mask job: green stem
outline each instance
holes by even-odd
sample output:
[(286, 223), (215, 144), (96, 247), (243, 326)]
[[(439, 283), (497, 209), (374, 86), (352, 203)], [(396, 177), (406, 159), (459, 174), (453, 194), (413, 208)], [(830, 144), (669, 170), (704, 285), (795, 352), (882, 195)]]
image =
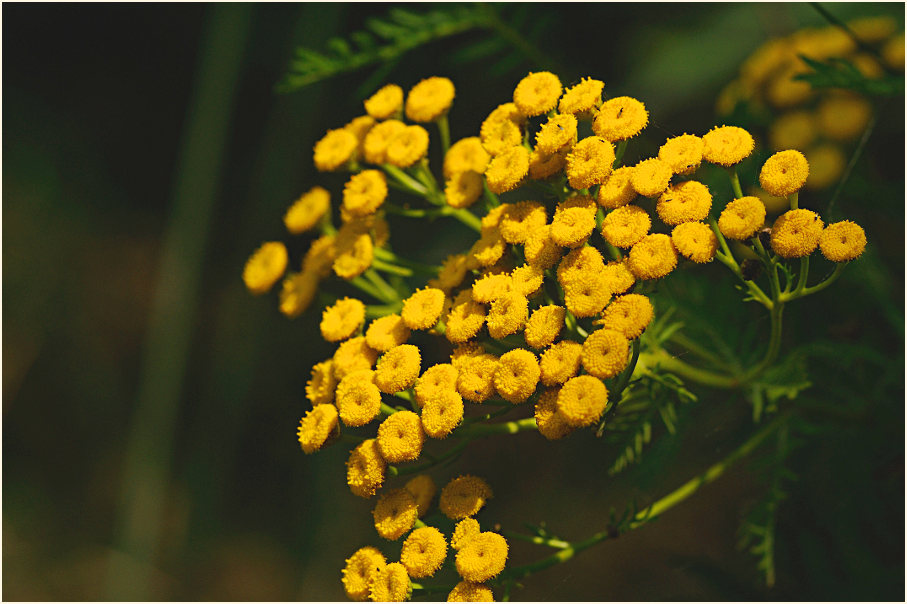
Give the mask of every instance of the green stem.
[(565, 549), (570, 547), (570, 543), (559, 539), (552, 538), (548, 539), (538, 536), (530, 535), (509, 531), (501, 531), (501, 533), (505, 538), (520, 540), (532, 543), (539, 545), (543, 545), (557, 549)]
[(743, 195), (736, 166), (727, 168), (727, 171), (729, 175), (733, 191), (736, 199), (742, 198), (745, 195)]
[(791, 194), (788, 198), (790, 203), (790, 209), (794, 210), (798, 208), (798, 201), (799, 191), (795, 191), (795, 192)]
[(399, 184), (411, 192), (428, 200), (429, 194), (429, 190), (421, 183), (407, 174), (401, 169), (389, 164), (383, 164), (381, 168)]
[(387, 298), (387, 302), (394, 302), (400, 300), (400, 295), (398, 291), (389, 284), (373, 269), (369, 267), (363, 274), (370, 283), (381, 291)]
[(793, 293), (795, 295), (800, 295), (806, 287), (809, 269), (809, 255), (801, 257), (801, 264), (797, 284)]
[(397, 266), (383, 261), (378, 258), (373, 258), (371, 266), (377, 270), (382, 272), (408, 277), (412, 276), (414, 273), (413, 269)]
[(396, 298), (389, 298), (379, 289), (374, 286), (361, 276), (358, 276), (346, 282), (354, 287), (378, 300), (387, 304), (391, 304), (397, 301)]
[(366, 305), (366, 318), (377, 318), (389, 315), (390, 314), (398, 313), (402, 307), (402, 303), (398, 302), (396, 303), (381, 305)]
[(619, 142), (616, 149), (615, 154), (615, 159), (612, 165), (612, 169), (616, 169), (621, 166), (622, 160), (628, 145), (628, 139), (624, 139)]
[(623, 257), (619, 249), (614, 246), (606, 240), (604, 240), (605, 248), (614, 260), (621, 261)]
[(450, 147), (450, 135), (447, 115), (446, 113), (439, 118), (435, 122), (439, 130), (442, 146), (442, 151), (443, 155), (446, 155)]
[(385, 248), (374, 248), (373, 252), (374, 257), (384, 261), (401, 267), (405, 267), (417, 272), (433, 275), (437, 275), (440, 271), (441, 267), (433, 265), (422, 264), (402, 257)]
[(381, 413), (382, 413), (388, 416), (392, 415), (398, 411), (398, 410), (383, 402), (381, 402), (380, 407)]
[(471, 439), (465, 439), (444, 453), (442, 456), (435, 458), (428, 462), (417, 466), (412, 466), (400, 468), (396, 466), (388, 465), (388, 473), (394, 476), (403, 475), (407, 475), (425, 471), (454, 458), (460, 454), (466, 447)]
[(699, 345), (697, 342), (678, 332), (671, 335), (668, 340), (675, 343), (709, 363), (713, 365), (721, 367), (727, 370), (731, 369), (732, 365), (723, 360), (717, 355)]
[(632, 356), (628, 365), (619, 378), (617, 383), (614, 388), (614, 395), (613, 400), (620, 400), (622, 394), (632, 376), (639, 358), (641, 345), (638, 337), (632, 341)]
[(838, 263), (830, 276), (816, 285), (811, 287), (805, 287), (801, 290), (799, 292), (795, 291), (785, 295), (782, 295), (781, 301), (784, 302), (810, 295), (818, 292), (829, 286), (838, 279), (843, 270), (846, 263)]
[(772, 291), (773, 300), (778, 300), (780, 296), (780, 281), (778, 275), (776, 262), (774, 262), (765, 249), (758, 234), (753, 237), (753, 243), (758, 255), (762, 256), (763, 262), (768, 270), (768, 275)]
[(490, 189), (488, 188), (486, 180), (483, 178), (484, 197), (486, 206), (489, 211), (497, 207), (501, 204), (500, 200), (496, 194), (490, 191)]
[(740, 267), (729, 248), (729, 247), (714, 218), (709, 218), (708, 221), (710, 226), (718, 241), (722, 251), (716, 254), (716, 258), (730, 268), (734, 273), (744, 284), (748, 289), (753, 298), (768, 309), (772, 307), (773, 303), (771, 299), (767, 296), (757, 284), (750, 280), (744, 279)]
[(463, 426), (454, 431), (454, 435), (460, 437), (466, 437), (470, 438), (495, 434), (514, 434), (522, 431), (531, 430), (537, 430), (537, 425), (534, 417), (518, 420), (489, 424), (475, 424)]
[(476, 232), (482, 232), (481, 219), (465, 209), (458, 209), (445, 205), (440, 210), (441, 215), (451, 216)]

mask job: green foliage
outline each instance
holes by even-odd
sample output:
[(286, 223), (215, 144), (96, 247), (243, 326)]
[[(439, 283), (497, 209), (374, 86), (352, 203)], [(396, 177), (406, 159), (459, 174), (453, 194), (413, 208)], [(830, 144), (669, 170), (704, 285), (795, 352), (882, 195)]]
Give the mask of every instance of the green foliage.
[(822, 62), (800, 54), (800, 57), (813, 71), (797, 75), (794, 79), (808, 82), (814, 89), (835, 88), (848, 89), (867, 96), (895, 96), (904, 94), (904, 78), (890, 76), (874, 79), (866, 78), (850, 61), (839, 58), (831, 58)]
[(753, 422), (759, 422), (764, 412), (772, 413), (777, 411), (777, 402), (783, 398), (790, 400), (796, 399), (800, 392), (810, 387), (812, 383), (809, 379), (805, 354), (801, 352), (790, 353), (785, 359), (769, 368), (761, 377), (753, 382), (750, 389), (750, 397), (753, 407)]

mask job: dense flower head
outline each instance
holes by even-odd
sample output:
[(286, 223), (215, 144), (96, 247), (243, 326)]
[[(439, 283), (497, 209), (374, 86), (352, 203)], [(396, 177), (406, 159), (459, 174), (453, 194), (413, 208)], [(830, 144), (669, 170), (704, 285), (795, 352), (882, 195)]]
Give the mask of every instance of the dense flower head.
[(566, 308), (575, 316), (582, 318), (595, 316), (602, 311), (610, 299), (611, 293), (605, 283), (605, 278), (599, 271), (584, 278), (573, 280), (564, 286), (564, 300)]
[(334, 245), (335, 255), (333, 260), (332, 269), (337, 276), (346, 279), (353, 279), (367, 270), (371, 265), (373, 259), (374, 249), (373, 241), (369, 233), (360, 231), (355, 228), (347, 228), (354, 223), (347, 223), (340, 230), (335, 238)]
[(478, 302), (485, 304), (489, 303), (513, 291), (513, 280), (511, 276), (507, 274), (488, 274), (481, 277), (474, 282), (471, 289), (472, 299)]
[(378, 170), (364, 170), (351, 177), (344, 187), (343, 196), (343, 208), (353, 216), (363, 217), (373, 213), (383, 204), (387, 196), (388, 190), (385, 174)]
[(601, 96), (604, 86), (604, 82), (590, 78), (583, 78), (579, 83), (567, 89), (559, 101), (558, 109), (559, 113), (568, 113), (576, 115), (580, 119), (591, 119), (593, 112), (601, 105)]
[(523, 146), (513, 146), (501, 152), (492, 159), (485, 170), (486, 184), (491, 192), (498, 194), (513, 190), (519, 186), (528, 174), (529, 169), (530, 151)]
[(854, 94), (840, 94), (829, 96), (821, 101), (817, 109), (816, 115), (818, 128), (825, 137), (832, 140), (846, 142), (857, 139), (865, 129), (872, 116), (872, 106), (866, 99)]
[(405, 323), (410, 329), (423, 330), (432, 328), (438, 321), (443, 309), (445, 297), (443, 290), (435, 288), (425, 288), (419, 290), (404, 301), (401, 315)]
[(598, 189), (596, 198), (599, 205), (606, 209), (614, 209), (628, 204), (636, 198), (638, 194), (632, 185), (631, 178), (634, 168), (631, 166), (625, 166), (615, 170), (603, 181)]
[(631, 97), (623, 96), (610, 99), (602, 104), (593, 121), (593, 130), (596, 135), (613, 142), (628, 139), (640, 133), (648, 125), (648, 113), (643, 103)]
[(298, 439), (304, 452), (310, 454), (320, 449), (328, 439), (338, 428), (338, 416), (337, 409), (331, 405), (317, 405), (302, 418), (298, 430)]
[(300, 234), (315, 227), (322, 218), (330, 209), (330, 194), (326, 189), (316, 186), (305, 193), (292, 204), (284, 216), (284, 223), (288, 231), (295, 235)]
[(369, 115), (363, 115), (352, 119), (344, 128), (346, 130), (355, 136), (359, 142), (359, 153), (361, 154), (363, 142), (366, 136), (371, 129), (378, 122), (375, 118)]
[(854, 222), (846, 220), (830, 224), (825, 228), (819, 238), (819, 247), (823, 255), (829, 260), (835, 262), (846, 262), (857, 258), (864, 252), (867, 241), (864, 230)]
[(441, 269), (435, 282), (432, 286), (446, 292), (460, 285), (468, 272), (468, 259), (466, 254), (455, 254), (447, 257), (442, 264)]
[(493, 355), (484, 353), (473, 356), (463, 357), (460, 362), (454, 365), (458, 368), (457, 387), (458, 393), (465, 399), (475, 403), (481, 403), (494, 395), (494, 377), (498, 364), (498, 359)]
[(338, 381), (334, 378), (332, 366), (332, 359), (313, 365), (311, 372), (311, 378), (307, 383), (305, 388), (307, 397), (313, 406), (332, 403), (334, 399), (334, 392)]
[(823, 222), (815, 212), (804, 209), (797, 209), (786, 212), (777, 218), (771, 229), (771, 246), (774, 252), (784, 258), (793, 258), (806, 256), (816, 249), (824, 226)]
[(673, 173), (669, 164), (657, 158), (649, 158), (638, 163), (633, 169), (630, 176), (630, 181), (633, 188), (637, 193), (646, 197), (658, 197), (669, 185)]
[(556, 402), (557, 409), (568, 424), (574, 427), (581, 427), (588, 426), (598, 421), (608, 404), (608, 392), (604, 384), (598, 379), (590, 375), (581, 375), (568, 380), (560, 390)]
[(389, 119), (378, 124), (371, 128), (366, 135), (362, 144), (364, 159), (371, 164), (382, 164), (386, 162), (386, 153), (388, 146), (395, 136), (406, 129), (406, 124), (396, 119)]
[(367, 439), (352, 450), (347, 462), (347, 482), (353, 494), (360, 497), (367, 498), (372, 497), (383, 484), (386, 468), (386, 462), (379, 450), (376, 439)]
[(374, 574), (386, 567), (386, 560), (379, 550), (369, 545), (358, 550), (348, 559), (342, 573), (342, 582), (346, 595), (354, 601), (367, 601), (369, 593), (369, 583)]
[(344, 298), (339, 300), (333, 305), (326, 308), (323, 312), (320, 328), (323, 338), (330, 342), (335, 342), (349, 338), (363, 325), (365, 318), (365, 305), (359, 300), (352, 298)]
[(381, 394), (374, 382), (374, 372), (368, 369), (349, 372), (339, 383), (336, 390), (336, 404), (341, 420), (348, 426), (362, 426), (368, 424), (380, 414)]
[(586, 189), (594, 185), (601, 184), (611, 174), (612, 165), (615, 160), (615, 153), (612, 144), (604, 138), (592, 136), (580, 140), (567, 155), (566, 164), (566, 172), (570, 187), (577, 190)]
[[(521, 144), (522, 140), (522, 133), (519, 125), (510, 119), (489, 117), (483, 123), (480, 129), (480, 139), (483, 150), (489, 155), (489, 162), (495, 157)], [(488, 162), (482, 172), (487, 172)]]
[(439, 505), (441, 512), (454, 521), (475, 515), (493, 495), (491, 488), (482, 478), (470, 475), (462, 475), (450, 481), (443, 489), (440, 496)]
[(434, 496), (437, 492), (437, 487), (431, 476), (427, 474), (420, 474), (407, 481), (404, 488), (411, 493), (416, 500), (419, 518), (423, 517), (427, 514)]
[(472, 537), (482, 532), (478, 521), (471, 517), (466, 517), (459, 521), (455, 526), (450, 545), (454, 550), (458, 550)]
[(647, 212), (641, 207), (634, 205), (627, 205), (618, 208), (608, 213), (603, 220), (601, 230), (602, 235), (607, 242), (616, 247), (623, 248), (630, 248), (644, 238), (651, 227), (651, 220)]
[(407, 489), (399, 488), (384, 492), (379, 498), (373, 513), (374, 523), (379, 535), (384, 538), (390, 540), (398, 539), (412, 528), (418, 517), (418, 506), (415, 498)]
[(421, 453), (424, 442), (425, 436), (419, 415), (411, 411), (396, 411), (384, 420), (378, 428), (377, 440), (379, 449), (382, 455), (388, 462), (395, 463), (417, 460)]
[(600, 252), (592, 246), (581, 246), (571, 251), (565, 255), (558, 265), (556, 274), (558, 282), (566, 290), (576, 283), (589, 279), (604, 268), (604, 260)]
[(534, 392), (540, 377), (540, 371), (537, 358), (532, 352), (524, 349), (514, 349), (505, 353), (500, 357), (494, 380), (496, 390), (503, 399), (514, 404), (524, 402)]
[(427, 155), (429, 143), (429, 134), (423, 127), (411, 124), (394, 136), (390, 141), (386, 150), (386, 158), (388, 163), (401, 168), (405, 168), (414, 164)]
[(460, 139), (451, 145), (444, 157), (442, 171), (445, 178), (449, 178), (456, 173), (470, 171), (484, 173), (486, 167), (491, 158), (482, 146), (481, 138), (473, 136)]
[(543, 270), (546, 270), (552, 267), (560, 260), (562, 253), (562, 248), (551, 239), (550, 234), (550, 225), (546, 225), (535, 228), (531, 231), (524, 244), (524, 253), (526, 262)]
[(458, 552), (456, 556), (456, 568), (461, 577), (471, 582), (480, 583), (488, 580), (500, 574), (505, 567), (508, 555), (508, 545), (505, 538), (495, 532), (482, 532), (468, 540)]
[(673, 173), (680, 175), (689, 175), (696, 171), (703, 158), (704, 143), (700, 137), (688, 134), (669, 138), (659, 149), (658, 158), (669, 165)]
[(324, 137), (317, 142), (314, 148), (313, 162), (318, 171), (333, 171), (339, 169), (353, 158), (359, 147), (359, 140), (354, 134), (345, 129), (329, 130)]
[(670, 236), (658, 233), (648, 235), (632, 247), (629, 254), (628, 267), (637, 279), (649, 280), (663, 277), (670, 273), (677, 265), (677, 252)]
[(707, 224), (700, 222), (685, 222), (674, 227), (671, 234), (671, 238), (678, 252), (684, 257), (697, 263), (706, 263), (711, 261), (717, 252), (718, 242), (716, 235)]
[(525, 327), (525, 338), (528, 345), (536, 349), (542, 349), (552, 344), (556, 339), (564, 326), (566, 311), (564, 307), (556, 305), (547, 305), (534, 310), (528, 320)]
[(539, 364), (541, 381), (546, 387), (564, 383), (576, 375), (580, 367), (583, 347), (581, 343), (570, 340), (563, 340), (553, 344), (542, 353)]
[(551, 117), (541, 127), (536, 136), (536, 150), (544, 154), (552, 154), (566, 146), (571, 146), (576, 142), (577, 134), (577, 119), (571, 114), (558, 114)]
[(532, 230), (547, 223), (547, 216), (544, 205), (535, 201), (523, 201), (514, 203), (505, 204), (499, 225), (500, 232), (503, 238), (508, 244), (524, 243)]
[(656, 210), (660, 219), (667, 224), (672, 226), (687, 222), (693, 222), (703, 220), (708, 216), (712, 201), (712, 197), (707, 187), (700, 182), (689, 180), (671, 186), (660, 195), (656, 206)]
[(528, 263), (516, 268), (510, 273), (513, 291), (527, 297), (531, 296), (537, 292), (542, 286), (544, 279), (544, 270)]
[(288, 255), (285, 245), (280, 242), (268, 242), (261, 245), (246, 262), (243, 273), (243, 281), (250, 292), (257, 295), (266, 293), (283, 274), (288, 262)]
[(615, 298), (604, 311), (601, 322), (605, 329), (616, 331), (622, 334), (628, 339), (638, 338), (654, 317), (654, 309), (648, 297), (640, 294), (627, 294)]
[(445, 185), (445, 198), (447, 202), (451, 207), (459, 209), (469, 207), (475, 203), (483, 193), (483, 181), (481, 173), (474, 171), (461, 171), (453, 174), (447, 181)]
[(372, 575), (369, 585), (369, 598), (376, 602), (402, 602), (408, 600), (412, 591), (412, 584), (405, 568), (400, 562), (394, 562), (387, 565)]
[(492, 301), (486, 320), (489, 333), (493, 339), (501, 339), (522, 329), (528, 318), (528, 299), (519, 292), (509, 292)]
[(339, 346), (332, 358), (332, 368), (336, 379), (340, 380), (348, 374), (354, 371), (369, 369), (373, 367), (377, 359), (378, 353), (367, 345), (365, 337), (359, 336), (344, 341)]
[(336, 244), (336, 236), (332, 235), (325, 235), (313, 241), (303, 258), (302, 264), (303, 272), (310, 272), (321, 277), (325, 277), (331, 273), (333, 264), (337, 253)]
[(565, 168), (567, 156), (573, 145), (567, 145), (551, 153), (543, 153), (538, 148), (534, 148), (530, 154), (529, 173), (529, 178), (537, 180), (543, 180), (553, 176), (559, 173)]
[(472, 298), (469, 290), (464, 290), (454, 301), (446, 320), (445, 334), (448, 340), (454, 343), (463, 343), (474, 337), (484, 325), (486, 317), (486, 307)]
[(456, 386), (458, 371), (456, 367), (449, 363), (440, 363), (432, 366), (425, 370), (418, 379), (414, 388), (414, 394), (417, 402), (421, 407), (436, 396), (445, 391), (456, 391)]
[(752, 135), (744, 129), (733, 126), (718, 126), (703, 136), (703, 159), (711, 163), (726, 166), (730, 166), (738, 163), (747, 157), (752, 153), (755, 144)]
[(415, 578), (430, 577), (440, 568), (446, 557), (447, 551), (447, 542), (443, 534), (436, 528), (429, 526), (414, 529), (403, 543), (400, 559), (410, 577)]
[(513, 101), (522, 116), (531, 117), (546, 113), (556, 106), (561, 95), (562, 89), (561, 82), (555, 74), (548, 72), (538, 72), (529, 74), (518, 83), (513, 94)]
[(469, 252), (469, 257), (477, 263), (470, 268), (475, 268), (479, 266), (486, 267), (494, 265), (503, 255), (506, 249), (506, 243), (501, 235), (499, 228), (495, 227), (483, 228), (479, 239), (474, 243)]
[(421, 81), (412, 88), (406, 98), (405, 113), (410, 120), (423, 123), (432, 122), (447, 114), (455, 96), (455, 88), (453, 82), (447, 78), (441, 77), (431, 77)]
[(809, 165), (805, 156), (797, 150), (786, 150), (773, 154), (764, 164), (759, 175), (760, 184), (765, 191), (774, 196), (783, 197), (798, 191), (806, 182), (809, 172)]
[(636, 281), (635, 277), (628, 267), (627, 259), (620, 261), (612, 261), (602, 268), (601, 272), (603, 276), (606, 287), (615, 295), (626, 292)]
[(442, 439), (447, 437), (462, 421), (464, 413), (464, 406), (462, 397), (457, 391), (444, 389), (439, 391), (425, 402), (421, 412), (421, 419), (424, 432), (431, 438)]
[[(592, 332), (584, 341), (582, 347), (582, 366), (590, 375), (604, 379), (616, 376), (626, 367), (628, 360), (629, 343), (625, 332), (609, 328), (604, 328)], [(637, 305), (635, 316), (627, 317), (622, 316), (621, 310), (629, 311), (636, 299), (631, 299), (631, 303), (624, 309), (619, 308), (611, 317), (611, 321), (630, 332), (638, 330), (640, 334), (645, 325), (639, 326), (646, 317), (646, 308), (640, 308), (642, 304)], [(647, 315), (650, 320), (652, 315)]]
[(388, 84), (381, 88), (370, 97), (364, 101), (364, 107), (368, 115), (378, 120), (384, 120), (399, 115), (403, 106), (404, 94), (403, 90), (400, 86), (393, 84)]
[(539, 433), (549, 440), (558, 440), (570, 434), (574, 429), (567, 421), (563, 414), (557, 409), (557, 400), (560, 390), (555, 388), (543, 390), (536, 403), (534, 416)]
[(414, 384), (420, 372), (421, 356), (419, 349), (415, 346), (410, 344), (401, 344), (387, 351), (378, 361), (375, 373), (375, 383), (382, 392), (392, 394), (403, 391)]
[(405, 343), (408, 339), (411, 332), (400, 315), (393, 313), (388, 315), (374, 319), (370, 324), (365, 333), (366, 342), (368, 346), (378, 352), (386, 352), (390, 349)]
[(551, 239), (560, 246), (572, 248), (584, 244), (595, 228), (595, 215), (580, 207), (573, 207), (557, 213), (551, 223), (550, 232)]
[(747, 196), (732, 201), (728, 204), (719, 216), (718, 225), (720, 232), (728, 239), (743, 240), (753, 236), (764, 224), (766, 212), (765, 206), (759, 198), (752, 196)]
[(318, 275), (310, 271), (304, 271), (297, 273), (288, 273), (282, 283), (279, 299), (279, 311), (289, 318), (297, 317), (309, 307), (316, 295), (319, 282)]

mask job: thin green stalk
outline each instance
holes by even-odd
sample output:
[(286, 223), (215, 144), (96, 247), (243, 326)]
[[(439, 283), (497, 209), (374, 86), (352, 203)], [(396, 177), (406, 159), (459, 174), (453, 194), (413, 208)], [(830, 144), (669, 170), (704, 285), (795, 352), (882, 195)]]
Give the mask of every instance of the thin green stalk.
[(444, 463), (460, 455), (472, 439), (465, 439), (447, 451), (441, 456), (433, 459), (426, 463), (415, 466), (400, 467), (391, 465), (387, 467), (388, 473), (393, 476), (407, 475), (422, 472)]
[(378, 258), (373, 258), (371, 266), (377, 270), (382, 272), (408, 277), (412, 276), (414, 273), (413, 269), (397, 266), (383, 261)]
[(798, 281), (793, 293), (793, 294), (798, 296), (801, 295), (806, 286), (809, 269), (809, 255), (801, 257), (800, 270), (798, 276)]
[(605, 248), (614, 260), (621, 261), (623, 257), (619, 249), (614, 246), (606, 240), (604, 240)]
[(380, 290), (386, 297), (386, 301), (393, 302), (400, 300), (400, 295), (398, 291), (389, 284), (373, 269), (369, 268), (362, 274), (372, 285)]
[(726, 370), (731, 370), (732, 366), (717, 355), (699, 345), (695, 340), (688, 338), (679, 332), (676, 332), (667, 339), (680, 346), (699, 357), (705, 361)]
[(618, 143), (615, 153), (615, 159), (612, 165), (612, 169), (616, 169), (621, 166), (622, 160), (628, 145), (628, 139), (624, 139)]
[(412, 193), (427, 199), (430, 191), (421, 183), (407, 174), (401, 169), (389, 164), (382, 164), (382, 169), (400, 185), (404, 187)]
[(621, 373), (613, 391), (614, 399), (619, 400), (623, 392), (630, 380), (634, 371), (639, 358), (641, 345), (639, 338), (635, 338), (632, 342), (632, 357), (626, 369)]
[(442, 269), (439, 266), (424, 264), (413, 261), (402, 257), (385, 248), (379, 248), (375, 247), (373, 251), (374, 257), (395, 265), (411, 269), (415, 272), (436, 275)]
[(385, 305), (366, 305), (366, 318), (377, 318), (389, 315), (390, 314), (398, 313), (402, 308), (402, 303), (399, 302)]
[(795, 191), (795, 192), (791, 194), (788, 198), (790, 203), (790, 209), (794, 210), (798, 209), (799, 191)]
[(520, 540), (557, 549), (565, 549), (570, 547), (570, 543), (559, 539), (550, 538), (548, 539), (538, 536), (532, 535), (527, 535), (520, 533), (509, 531), (501, 531), (501, 533), (505, 538)]
[(501, 202), (496, 194), (490, 191), (484, 178), (483, 180), (484, 196), (486, 206), (489, 211), (499, 206)]
[(475, 424), (462, 426), (454, 431), (453, 435), (460, 437), (469, 438), (494, 434), (514, 434), (522, 431), (531, 430), (537, 430), (537, 425), (534, 417), (518, 420), (489, 424)]
[(753, 237), (753, 243), (757, 253), (761, 256), (768, 271), (768, 275), (772, 291), (772, 300), (778, 300), (780, 296), (780, 281), (778, 275), (778, 271), (776, 262), (774, 262), (765, 249), (758, 234)]
[(805, 287), (799, 292), (795, 291), (788, 294), (783, 294), (781, 300), (784, 302), (810, 295), (818, 292), (829, 286), (840, 277), (846, 263), (838, 263), (830, 276), (816, 285), (811, 287)]
[(450, 147), (450, 135), (447, 115), (446, 113), (436, 120), (437, 127), (438, 127), (442, 145), (442, 149), (443, 155), (446, 155)]
[(440, 214), (453, 217), (468, 227), (476, 232), (482, 232), (481, 219), (465, 209), (458, 209), (446, 205), (441, 208)]
[(361, 276), (356, 277), (347, 281), (350, 285), (369, 295), (378, 300), (387, 304), (391, 304), (397, 301), (396, 295), (394, 298), (388, 298), (380, 289), (375, 287), (368, 281)]
[(736, 166), (727, 168), (727, 171), (729, 175), (733, 191), (736, 199), (742, 198), (745, 195), (743, 195), (737, 171)]
[(716, 253), (716, 258), (730, 268), (739, 279), (745, 284), (753, 298), (768, 309), (772, 308), (773, 302), (762, 290), (755, 282), (743, 278), (742, 272), (714, 218), (709, 217), (708, 221), (711, 228), (716, 237), (722, 252)]

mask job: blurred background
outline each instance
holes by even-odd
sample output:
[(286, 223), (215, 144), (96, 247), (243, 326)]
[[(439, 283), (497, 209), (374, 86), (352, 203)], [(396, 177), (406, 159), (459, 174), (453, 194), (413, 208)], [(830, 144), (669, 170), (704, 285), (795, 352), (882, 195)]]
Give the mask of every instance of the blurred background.
[[(480, 123), (529, 70), (552, 69), (567, 83), (588, 75), (606, 81), (606, 94), (637, 96), (650, 108), (650, 148), (682, 132), (702, 134), (716, 124), (715, 100), (748, 55), (769, 38), (828, 23), (808, 4), (533, 4), (486, 7), (498, 16), (496, 27), (472, 27), (379, 63), (279, 94), (295, 48), (324, 49), (329, 39), (365, 29), (392, 4), (220, 4), (104, 5), (6, 4), (3, 9), (3, 598), (9, 600), (343, 600), (339, 571), (353, 550), (380, 541), (371, 525), (371, 503), (351, 496), (345, 484), (343, 445), (306, 457), (295, 440), (310, 366), (331, 354), (317, 332), (317, 309), (291, 322), (277, 312), (275, 297), (254, 298), (245, 291), (240, 276), (246, 257), (263, 241), (284, 237), (281, 219), (288, 204), (316, 183), (339, 195), (344, 176), (314, 173), (311, 148), (324, 133), (363, 113), (362, 100), (387, 81), (408, 88), (426, 76), (444, 75), (456, 82), (457, 96), (450, 118), (453, 139), (477, 134)], [(754, 556), (737, 546), (740, 524), (765, 489), (758, 465), (745, 463), (654, 523), (526, 580), (515, 600), (898, 600), (904, 592), (904, 93), (873, 100), (878, 121), (836, 203), (839, 214), (865, 226), (870, 247), (832, 289), (789, 307), (784, 344), (813, 343), (805, 362), (811, 384), (800, 396), (815, 407), (814, 436), (794, 449), (775, 527), (776, 584), (768, 590)], [(552, 444), (533, 433), (483, 441), (447, 473), (480, 472), (497, 489), (485, 518), (513, 529), (543, 520), (563, 538), (578, 539), (602, 528), (608, 508), (653, 502), (729, 452), (752, 430), (751, 410), (740, 393), (702, 391), (699, 401), (682, 409), (678, 436), (661, 435), (640, 464), (612, 479), (605, 472), (616, 452), (587, 434)], [(694, 317), (710, 316), (714, 330), (747, 347), (745, 334), (765, 327), (757, 310), (740, 304), (727, 274), (705, 272), (702, 278), (679, 277), (673, 291)], [(827, 4), (837, 18), (890, 15), (903, 32), (903, 4)], [(441, 260), (465, 233), (446, 225), (425, 260)], [(548, 553), (520, 543), (513, 548), (513, 563), (527, 563)], [(823, 212), (830, 192), (801, 196), (801, 206)], [(411, 250), (429, 242), (400, 220), (391, 231), (411, 235)], [(407, 4), (417, 14), (439, 6)]]

